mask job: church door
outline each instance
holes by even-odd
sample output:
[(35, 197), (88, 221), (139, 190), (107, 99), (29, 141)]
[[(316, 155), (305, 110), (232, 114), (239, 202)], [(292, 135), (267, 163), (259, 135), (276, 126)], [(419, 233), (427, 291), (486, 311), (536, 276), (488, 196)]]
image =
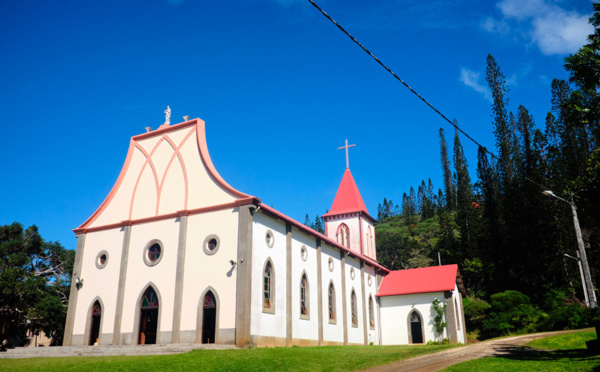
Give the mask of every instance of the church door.
[(90, 334), (89, 345), (98, 345), (99, 339), (100, 329), (101, 311), (102, 313), (100, 302), (96, 301), (93, 306), (91, 316), (91, 323)]
[(216, 303), (215, 298), (212, 292), (208, 291), (205, 296), (203, 305), (202, 328), (202, 343), (215, 343), (216, 319)]
[(423, 343), (423, 339), (422, 324), (421, 318), (417, 312), (413, 311), (410, 316), (410, 320), (411, 342), (413, 344), (419, 344)]
[(156, 344), (157, 329), (159, 305), (156, 293), (151, 286), (149, 287), (144, 294), (140, 306), (140, 319), (138, 341), (139, 344)]

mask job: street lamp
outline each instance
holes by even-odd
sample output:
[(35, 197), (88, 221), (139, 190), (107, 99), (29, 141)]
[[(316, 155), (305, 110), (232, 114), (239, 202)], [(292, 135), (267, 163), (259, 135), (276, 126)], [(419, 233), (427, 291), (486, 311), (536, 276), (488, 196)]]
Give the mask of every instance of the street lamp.
[(586, 296), (589, 301), (589, 307), (593, 308), (597, 308), (597, 303), (593, 288), (590, 271), (583, 241), (578, 219), (576, 210), (576, 206), (571, 195), (571, 202), (556, 195), (551, 190), (546, 190), (541, 193), (566, 202), (571, 206), (574, 224), (579, 251), (580, 268), (583, 272), (582, 276), (585, 278), (584, 282), (585, 282), (584, 286), (587, 296)]

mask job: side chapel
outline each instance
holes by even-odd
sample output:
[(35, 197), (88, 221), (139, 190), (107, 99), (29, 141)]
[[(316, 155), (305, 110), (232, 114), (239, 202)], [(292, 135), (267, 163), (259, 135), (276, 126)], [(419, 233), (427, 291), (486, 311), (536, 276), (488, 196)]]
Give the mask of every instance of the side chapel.
[(345, 171), (329, 212), (323, 216), (326, 233), (322, 235), (264, 203), (258, 198), (233, 189), (217, 172), (208, 153), (204, 121), (195, 119), (171, 125), (169, 108), (166, 122), (155, 130), (132, 137), (122, 171), (106, 199), (87, 221), (74, 230), (78, 241), (63, 345), (95, 345), (201, 343), (234, 344), (238, 346), (291, 346), (391, 344), (425, 343), (434, 338), (432, 301), (436, 298), (446, 304), (447, 337), (453, 342), (466, 342), (462, 301), (465, 290), (456, 265), (391, 272), (377, 262), (375, 219), (369, 215), (349, 168)]

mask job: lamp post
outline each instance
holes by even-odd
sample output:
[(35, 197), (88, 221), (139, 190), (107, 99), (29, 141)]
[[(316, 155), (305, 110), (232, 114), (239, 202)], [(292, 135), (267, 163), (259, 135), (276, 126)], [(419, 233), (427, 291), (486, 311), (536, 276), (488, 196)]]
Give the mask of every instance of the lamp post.
[(579, 251), (579, 259), (581, 264), (581, 268), (583, 272), (583, 276), (585, 279), (585, 285), (584, 285), (587, 296), (586, 296), (589, 301), (589, 307), (593, 308), (597, 308), (597, 303), (593, 288), (590, 271), (583, 241), (576, 210), (576, 206), (571, 195), (571, 202), (556, 195), (551, 190), (544, 190), (542, 194), (553, 197), (568, 203), (571, 207), (576, 235)]
[(564, 254), (564, 256), (572, 259), (577, 261), (578, 263), (581, 278), (583, 289), (586, 304), (589, 308), (590, 305), (584, 275), (581, 262), (579, 251), (577, 251), (577, 257), (574, 257), (568, 254)]

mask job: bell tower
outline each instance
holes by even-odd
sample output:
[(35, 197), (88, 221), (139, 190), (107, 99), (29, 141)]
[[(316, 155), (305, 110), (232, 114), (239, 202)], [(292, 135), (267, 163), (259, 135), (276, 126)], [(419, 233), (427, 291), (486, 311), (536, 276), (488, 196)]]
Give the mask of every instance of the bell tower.
[(349, 168), (348, 153), (348, 149), (356, 145), (348, 145), (347, 139), (344, 146), (338, 149), (346, 149), (346, 168), (332, 205), (329, 212), (322, 216), (325, 223), (325, 228), (326, 236), (351, 250), (353, 252), (370, 258), (376, 261), (376, 249), (374, 229), (375, 219), (369, 215), (366, 207), (354, 180)]

